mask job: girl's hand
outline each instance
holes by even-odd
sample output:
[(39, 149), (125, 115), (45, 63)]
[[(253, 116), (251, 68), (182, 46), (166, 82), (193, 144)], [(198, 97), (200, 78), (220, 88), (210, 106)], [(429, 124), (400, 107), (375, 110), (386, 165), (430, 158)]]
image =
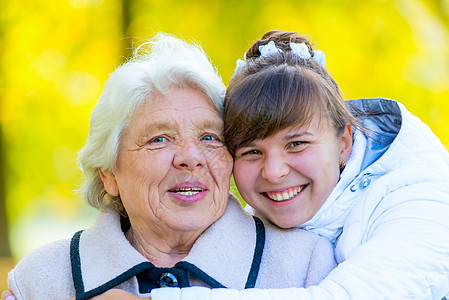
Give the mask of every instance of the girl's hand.
[(1, 295), (1, 300), (14, 300), (16, 299), (13, 294), (10, 290), (5, 290)]
[[(122, 300), (120, 299), (129, 300), (151, 300), (151, 297), (148, 297), (142, 298), (127, 292), (123, 290), (115, 289), (111, 289), (102, 294), (95, 297), (91, 298), (91, 300)], [(13, 294), (10, 290), (5, 290), (1, 295), (1, 300), (14, 300), (16, 299)], [(66, 299), (67, 300), (75, 300), (75, 296), (74, 297)]]
[[(102, 294), (92, 298), (90, 299), (93, 300), (140, 300), (144, 299), (149, 300), (151, 300), (151, 297), (147, 297), (143, 298), (140, 297), (127, 292), (123, 290), (115, 289), (111, 289)], [(75, 296), (74, 297), (66, 299), (67, 300), (75, 300)], [(1, 300), (7, 300), (5, 299), (1, 298), (3, 299)]]

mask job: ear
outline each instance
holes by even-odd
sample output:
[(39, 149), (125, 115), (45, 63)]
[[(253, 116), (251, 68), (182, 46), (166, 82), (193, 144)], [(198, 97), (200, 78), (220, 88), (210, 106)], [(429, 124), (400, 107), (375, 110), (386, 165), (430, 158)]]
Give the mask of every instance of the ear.
[(119, 191), (117, 182), (115, 178), (114, 174), (108, 171), (104, 171), (99, 168), (98, 170), (102, 181), (107, 192), (109, 194), (112, 196), (119, 196)]
[(346, 125), (343, 133), (341, 137), (340, 138), (340, 163), (344, 161), (347, 162), (351, 153), (353, 143), (352, 130), (351, 126), (349, 125), (350, 124)]

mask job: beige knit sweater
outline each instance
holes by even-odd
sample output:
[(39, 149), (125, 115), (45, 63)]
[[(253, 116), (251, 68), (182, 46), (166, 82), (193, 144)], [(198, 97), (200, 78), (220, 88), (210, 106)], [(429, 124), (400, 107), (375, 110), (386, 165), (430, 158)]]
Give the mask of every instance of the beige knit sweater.
[[(252, 216), (245, 212), (238, 201), (234, 197), (230, 197), (228, 208), (223, 216), (200, 236), (184, 261), (202, 271), (208, 278), (212, 278), (224, 286), (236, 289), (243, 289), (251, 276), (256, 288), (276, 288), (309, 286), (319, 283), (335, 266), (332, 248), (327, 240), (305, 230), (295, 229), (284, 230), (265, 223), (262, 229), (265, 235), (265, 242), (260, 237), (260, 225), (258, 242), (255, 222)], [(55, 242), (40, 248), (23, 258), (9, 274), (8, 285), (18, 299), (63, 299), (77, 295), (77, 299), (92, 297), (95, 293), (112, 287), (121, 288), (138, 295), (150, 295), (140, 293), (138, 281), (135, 275), (142, 269), (147, 267), (148, 261), (130, 245), (121, 229), (119, 216), (114, 213), (100, 213), (95, 225), (80, 235), (79, 246), (72, 242), (72, 253), (70, 239)], [(191, 285), (208, 286), (203, 277), (188, 269), (188, 276)], [(72, 265), (76, 274), (75, 285), (72, 276)], [(261, 263), (257, 264), (257, 258), (260, 253)]]

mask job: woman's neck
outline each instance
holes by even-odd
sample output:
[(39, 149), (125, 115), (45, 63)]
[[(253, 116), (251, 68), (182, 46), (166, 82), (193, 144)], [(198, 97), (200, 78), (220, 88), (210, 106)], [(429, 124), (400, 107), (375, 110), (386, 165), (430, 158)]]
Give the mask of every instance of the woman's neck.
[(154, 232), (147, 232), (146, 230), (144, 235), (142, 231), (131, 226), (131, 228), (125, 233), (126, 237), (132, 246), (152, 263), (157, 267), (172, 267), (188, 255), (194, 243), (200, 234), (195, 232), (183, 233), (178, 232), (171, 235), (169, 234), (158, 234)]

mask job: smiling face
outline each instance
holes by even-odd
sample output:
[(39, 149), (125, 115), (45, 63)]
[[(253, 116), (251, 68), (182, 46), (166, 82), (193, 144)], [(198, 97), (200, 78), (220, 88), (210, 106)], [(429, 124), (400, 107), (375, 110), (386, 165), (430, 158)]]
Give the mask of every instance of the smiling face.
[(287, 228), (298, 226), (311, 219), (325, 201), (338, 181), (340, 163), (348, 159), (352, 145), (352, 139), (350, 126), (346, 127), (343, 135), (337, 136), (332, 128), (316, 114), (308, 127), (291, 127), (281, 130), (267, 138), (255, 140), (248, 145), (237, 149), (235, 154), (234, 171), (234, 178), (238, 189), (244, 200), (256, 210), (280, 227)]
[(149, 103), (145, 103), (138, 109), (131, 122), (122, 135), (116, 166), (114, 172), (100, 172), (108, 194), (120, 196), (133, 228), (150, 228), (164, 234), (175, 232), (202, 232), (222, 215), (226, 207), (229, 191), (229, 180), (232, 169), (232, 159), (222, 142), (222, 121), (217, 111), (205, 94), (197, 90), (189, 88), (176, 89), (165, 96), (156, 96)]

